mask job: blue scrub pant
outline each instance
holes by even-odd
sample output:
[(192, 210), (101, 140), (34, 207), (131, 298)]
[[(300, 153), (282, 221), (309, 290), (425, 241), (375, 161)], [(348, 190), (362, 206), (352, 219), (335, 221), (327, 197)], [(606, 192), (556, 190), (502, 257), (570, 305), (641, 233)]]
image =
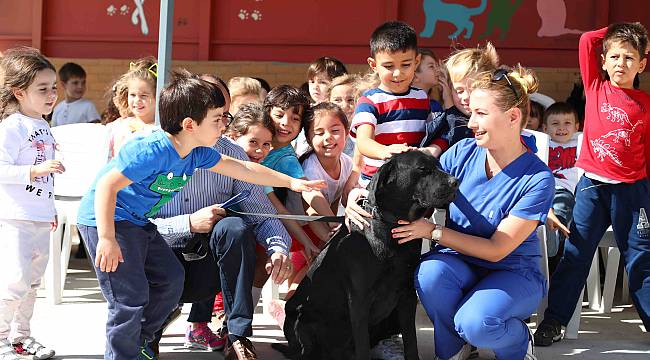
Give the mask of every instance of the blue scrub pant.
[(534, 311), (543, 297), (545, 290), (544, 279), (539, 272), (531, 271), (523, 273), (501, 270), (490, 270), (467, 263), (458, 255), (430, 252), (424, 256), (416, 272), (415, 285), (420, 299), (434, 327), (434, 342), (437, 356), (443, 359), (448, 359), (457, 353), (466, 342), (478, 347), (493, 349), (497, 358), (501, 360), (522, 360), (526, 354), (529, 338), (529, 331), (523, 320), (529, 317)]
[(650, 185), (646, 179), (633, 183), (607, 184), (582, 176), (576, 188), (576, 202), (573, 212), (573, 222), (570, 228), (571, 234), (565, 242), (564, 254), (551, 280), (545, 319), (554, 319), (566, 326), (573, 313), (581, 291), (584, 287), (592, 260), (599, 243), (608, 227), (612, 225), (617, 244), (622, 254), (629, 277), (629, 288), (633, 302), (646, 329), (650, 329), (650, 219)]
[[(106, 325), (106, 346), (104, 360), (131, 360), (136, 359), (144, 342), (150, 343), (166, 318), (176, 307), (181, 297), (184, 280), (184, 269), (170, 248), (157, 231), (156, 226), (150, 223), (142, 227), (126, 221), (115, 222), (116, 238), (125, 261), (119, 264), (115, 272), (102, 272), (96, 266), (95, 269), (101, 290), (108, 303), (108, 317)], [(82, 237), (94, 264), (98, 239), (97, 227), (78, 225)]]

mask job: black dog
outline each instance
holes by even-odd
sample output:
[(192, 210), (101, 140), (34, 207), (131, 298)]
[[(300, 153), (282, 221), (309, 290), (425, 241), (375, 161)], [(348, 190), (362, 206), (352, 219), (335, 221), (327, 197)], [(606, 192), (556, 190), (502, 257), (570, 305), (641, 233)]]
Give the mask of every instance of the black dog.
[(399, 330), (403, 337), (406, 359), (418, 359), (415, 323), (416, 295), (414, 288), (414, 270), (418, 263), (421, 249), (421, 240), (411, 241), (399, 246), (391, 236), (391, 229), (396, 227), (399, 219), (411, 221), (430, 215), (435, 208), (445, 208), (454, 198), (458, 186), (457, 179), (439, 170), (437, 159), (419, 151), (410, 151), (395, 156), (381, 167), (368, 186), (369, 196), (364, 206), (373, 216), (368, 227), (362, 230), (354, 227), (349, 234), (344, 230), (335, 235), (314, 262), (292, 298), (285, 304), (286, 317), (284, 331), (289, 346), (279, 345), (273, 346), (291, 359), (369, 359), (370, 334), (376, 326), (395, 311), (399, 322)]

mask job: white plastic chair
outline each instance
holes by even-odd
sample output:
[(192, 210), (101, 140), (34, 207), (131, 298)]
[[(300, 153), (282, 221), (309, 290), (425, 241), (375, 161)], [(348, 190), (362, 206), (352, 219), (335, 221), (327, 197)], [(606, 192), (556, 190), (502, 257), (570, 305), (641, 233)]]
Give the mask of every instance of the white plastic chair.
[(56, 158), (61, 160), (66, 170), (63, 174), (57, 174), (54, 178), (54, 184), (55, 206), (57, 210), (59, 225), (56, 231), (51, 234), (50, 259), (45, 275), (45, 283), (48, 290), (48, 296), (53, 304), (61, 303), (62, 293), (65, 283), (71, 248), (72, 232), (72, 226), (76, 227), (77, 213), (80, 200), (91, 185), (100, 169), (107, 163), (108, 155), (108, 134), (107, 129), (104, 125), (91, 123), (81, 123), (52, 127), (52, 134), (57, 144)]

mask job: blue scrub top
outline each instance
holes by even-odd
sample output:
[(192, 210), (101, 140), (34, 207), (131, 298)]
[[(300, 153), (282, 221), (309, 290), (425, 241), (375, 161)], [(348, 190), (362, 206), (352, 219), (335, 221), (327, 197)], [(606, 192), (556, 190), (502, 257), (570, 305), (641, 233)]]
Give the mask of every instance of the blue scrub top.
[[(487, 238), (492, 236), (502, 219), (510, 215), (525, 219), (534, 220), (544, 223), (552, 203), (554, 192), (554, 180), (550, 169), (535, 155), (529, 151), (521, 155), (489, 180), (485, 171), (486, 149), (477, 146), (475, 139), (463, 139), (453, 146), (442, 155), (440, 160), (442, 169), (459, 179), (460, 185), (456, 198), (450, 206), (448, 228), (467, 234)], [(541, 254), (539, 240), (534, 230), (525, 241), (499, 262), (492, 262), (461, 254), (449, 248), (440, 248), (436, 251), (447, 253), (457, 254), (469, 262), (489, 269), (502, 270), (533, 270), (538, 272)]]

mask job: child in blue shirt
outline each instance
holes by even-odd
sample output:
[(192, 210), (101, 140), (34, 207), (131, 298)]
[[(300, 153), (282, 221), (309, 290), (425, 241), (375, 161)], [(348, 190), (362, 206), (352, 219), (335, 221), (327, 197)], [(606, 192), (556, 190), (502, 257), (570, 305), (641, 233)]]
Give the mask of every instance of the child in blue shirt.
[(109, 311), (106, 329), (107, 345), (104, 359), (152, 359), (153, 355), (147, 344), (154, 339), (154, 334), (177, 305), (183, 289), (184, 269), (149, 219), (186, 184), (196, 168), (203, 168), (256, 184), (289, 187), (296, 192), (323, 187), (323, 182), (294, 179), (253, 163), (240, 161), (220, 154), (211, 148), (225, 129), (228, 119), (224, 114), (224, 98), (217, 86), (200, 79), (186, 71), (175, 72), (169, 85), (161, 92), (159, 105), (162, 131), (156, 131), (145, 137), (139, 137), (126, 144), (115, 158), (101, 170), (96, 181), (81, 202), (78, 215), (79, 229), (93, 261), (102, 292), (108, 303)]

